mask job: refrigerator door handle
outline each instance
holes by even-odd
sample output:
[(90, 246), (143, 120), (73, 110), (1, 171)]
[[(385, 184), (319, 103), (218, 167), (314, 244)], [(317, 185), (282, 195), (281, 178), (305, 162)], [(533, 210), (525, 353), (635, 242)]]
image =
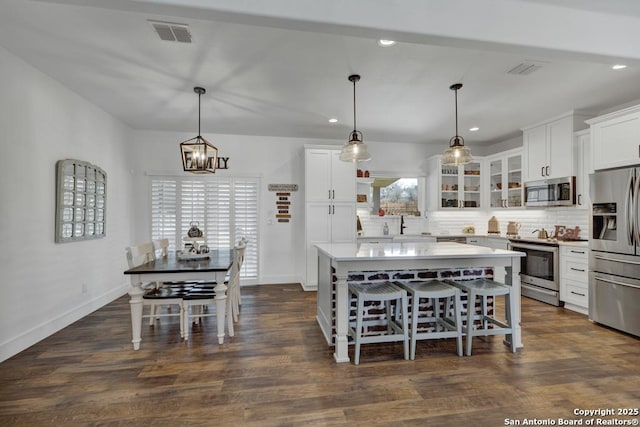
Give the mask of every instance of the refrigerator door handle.
[(635, 222), (633, 213), (634, 197), (634, 172), (632, 169), (629, 173), (629, 177), (626, 190), (624, 213), (625, 214), (626, 230), (627, 243), (630, 245), (634, 245), (635, 241)]
[(634, 242), (636, 246), (640, 244), (640, 225), (638, 216), (639, 214), (639, 203), (640, 181), (640, 177), (636, 176), (634, 188), (633, 193), (633, 204), (632, 213), (633, 217), (634, 237)]

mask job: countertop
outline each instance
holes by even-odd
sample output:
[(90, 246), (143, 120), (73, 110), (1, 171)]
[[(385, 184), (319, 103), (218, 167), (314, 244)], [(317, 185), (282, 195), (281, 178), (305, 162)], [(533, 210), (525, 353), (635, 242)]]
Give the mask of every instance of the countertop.
[[(428, 233), (430, 234), (420, 233), (422, 234), (406, 234), (401, 236), (406, 237), (423, 237), (427, 238), (429, 237), (438, 238), (442, 237), (446, 238), (471, 237), (482, 237), (507, 240), (513, 240), (513, 238), (504, 235), (488, 234), (466, 234), (462, 233), (452, 234)], [(559, 241), (553, 241), (560, 246), (570, 246), (588, 248), (588, 241), (557, 240)], [(357, 237), (361, 240), (376, 239), (391, 239), (401, 235), (366, 235)], [(547, 242), (551, 240), (548, 239), (540, 239), (533, 237), (521, 237), (517, 239), (517, 240), (535, 243)]]
[(444, 259), (467, 258), (490, 258), (521, 257), (526, 255), (521, 252), (497, 249), (459, 243), (441, 242), (387, 242), (385, 243), (364, 243), (316, 244), (318, 250), (331, 258), (341, 261), (386, 260), (419, 259)]

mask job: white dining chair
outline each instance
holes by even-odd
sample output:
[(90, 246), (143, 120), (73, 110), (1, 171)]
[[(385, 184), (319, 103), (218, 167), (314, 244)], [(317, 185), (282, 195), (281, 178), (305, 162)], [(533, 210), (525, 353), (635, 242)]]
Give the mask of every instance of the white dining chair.
[[(215, 304), (215, 292), (216, 282), (207, 282), (205, 283), (194, 283), (192, 288), (182, 296), (182, 302), (184, 339), (188, 341), (190, 322), (202, 325), (202, 317), (214, 317), (216, 312), (209, 312), (208, 308)], [(227, 287), (225, 308), (226, 308), (227, 327), (229, 336), (235, 336), (234, 321), (238, 321), (237, 295), (237, 291), (239, 287), (239, 276), (246, 245), (241, 241), (234, 248), (234, 258), (229, 272), (228, 279), (224, 281)]]
[[(184, 335), (183, 328), (182, 296), (192, 288), (183, 286), (177, 287), (168, 284), (152, 282), (142, 284), (142, 287), (145, 291), (142, 297), (143, 309), (146, 305), (149, 309), (148, 315), (143, 313), (142, 318), (149, 318), (150, 325), (154, 325), (154, 321), (161, 317), (179, 317), (181, 338)], [(158, 249), (160, 256), (167, 256), (168, 240), (163, 238), (167, 241), (165, 247), (165, 242), (149, 242), (138, 245), (132, 246), (126, 248), (126, 257), (129, 268), (133, 268), (156, 259), (156, 250)], [(167, 311), (162, 313), (157, 310), (158, 306), (167, 306)], [(172, 306), (177, 306), (178, 312), (172, 312)]]

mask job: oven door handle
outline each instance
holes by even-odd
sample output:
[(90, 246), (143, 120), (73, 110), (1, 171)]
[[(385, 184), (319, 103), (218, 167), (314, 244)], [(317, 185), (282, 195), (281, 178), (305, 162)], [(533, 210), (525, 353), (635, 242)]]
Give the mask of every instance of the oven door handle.
[(546, 290), (541, 288), (533, 287), (525, 284), (521, 284), (521, 288), (526, 289), (544, 294), (555, 297), (557, 294), (557, 292), (553, 291)]
[(593, 278), (600, 281), (613, 284), (632, 288), (639, 289), (640, 289), (640, 286), (635, 285), (628, 283), (623, 282), (604, 278), (600, 276), (594, 275)]
[(514, 248), (519, 248), (535, 250), (541, 251), (552, 252), (558, 252), (558, 247), (556, 246), (542, 245), (530, 244), (514, 243), (516, 244), (511, 243), (511, 249), (514, 250)]

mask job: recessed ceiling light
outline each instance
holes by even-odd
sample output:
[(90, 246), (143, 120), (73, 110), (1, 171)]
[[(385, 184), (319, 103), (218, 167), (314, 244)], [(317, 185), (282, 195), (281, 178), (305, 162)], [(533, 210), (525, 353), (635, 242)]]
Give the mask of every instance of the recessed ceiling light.
[(479, 130), (479, 127), (471, 127), (469, 130), (469, 131), (474, 132)]
[(617, 64), (612, 66), (612, 69), (617, 70), (626, 68), (627, 66), (623, 64)]
[(388, 47), (392, 46), (396, 44), (396, 41), (384, 39), (380, 39), (379, 41), (378, 39), (378, 45), (382, 47)]
[(339, 121), (335, 118), (331, 118), (327, 121), (330, 123), (335, 123)]

